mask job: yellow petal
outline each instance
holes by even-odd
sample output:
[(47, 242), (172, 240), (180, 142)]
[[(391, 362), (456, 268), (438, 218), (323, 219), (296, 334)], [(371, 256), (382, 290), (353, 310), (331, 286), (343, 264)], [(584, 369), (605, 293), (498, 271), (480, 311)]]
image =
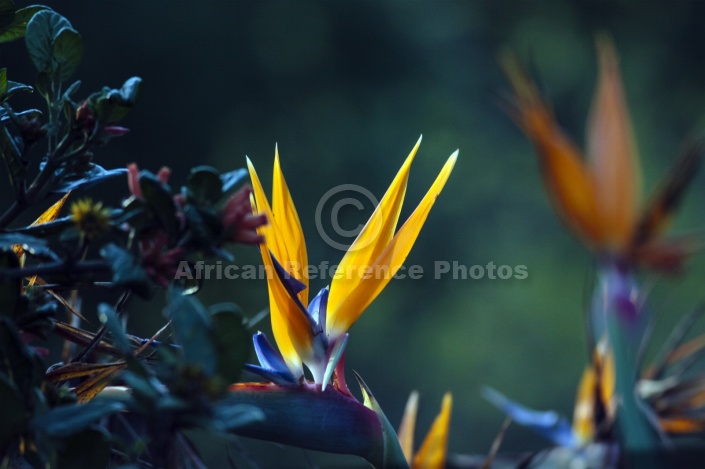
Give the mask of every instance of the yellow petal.
[(267, 224), (258, 228), (258, 232), (264, 236), (268, 248), (282, 264), (288, 257), (286, 239), (282, 236), (283, 232), (278, 225), (278, 221), (274, 216), (268, 200), (265, 193), (252, 162), (248, 158), (247, 163), (251, 181), (252, 183), (255, 202), (254, 210), (260, 213), (264, 213), (267, 218)]
[(414, 431), (417, 415), (418, 403), (419, 395), (417, 391), (412, 391), (407, 402), (397, 436), (403, 453), (408, 463), (411, 465), (413, 454)]
[[(411, 249), (434, 203), (442, 190), (453, 168), (458, 154), (457, 150), (449, 158), (434, 182), (418, 206), (400, 229), (391, 242), (370, 265), (371, 269), (368, 273), (354, 276), (355, 283), (354, 288), (348, 291), (346, 297), (339, 301), (336, 308), (332, 309), (329, 301), (329, 315), (327, 321), (327, 328), (329, 335), (335, 337), (346, 332), (393, 277), (402, 265)], [(331, 289), (331, 295), (338, 284), (334, 283)]]
[[(338, 266), (331, 284), (328, 306), (328, 312), (327, 321), (335, 321), (336, 311), (341, 304), (346, 301), (349, 293), (357, 287), (361, 280), (356, 273), (360, 267), (370, 266), (373, 262), (387, 246), (394, 235), (406, 190), (410, 167), (421, 143), (420, 137), (370, 218), (346, 253)], [(356, 275), (350, 275), (352, 271)]]
[(247, 162), (254, 193), (254, 209), (266, 215), (268, 220), (268, 224), (257, 229), (265, 238), (265, 244), (260, 245), (261, 254), (266, 271), (269, 296), (271, 322), (275, 340), (280, 351), (291, 371), (297, 376), (302, 375), (302, 357), (308, 357), (312, 352), (312, 333), (308, 322), (289, 295), (276, 274), (270, 255), (270, 251), (283, 266), (289, 259), (287, 240), (277, 220), (273, 215), (268, 201), (254, 167), (248, 158)]
[(587, 366), (584, 371), (577, 392), (573, 418), (573, 432), (577, 437), (581, 445), (592, 441), (595, 435), (595, 409), (597, 385), (597, 377), (595, 371), (592, 366)]
[(70, 194), (70, 191), (59, 200), (51, 206), (36, 219), (30, 226), (34, 226), (44, 224), (55, 220), (58, 216), (66, 201)]
[(413, 462), (413, 468), (422, 468), (426, 469), (437, 468), (444, 468), (447, 454), (447, 444), (452, 404), (452, 394), (446, 393), (443, 399), (441, 411), (435, 420)]
[(261, 244), (260, 248), (263, 261), (267, 274), (267, 281), (269, 293), (270, 314), (273, 333), (279, 350), (293, 374), (298, 377), (302, 375), (302, 360), (307, 361), (313, 357), (313, 333), (307, 320), (296, 304), (291, 298), (276, 274), (272, 260), (265, 244)]
[(595, 350), (593, 358), (594, 369), (596, 374), (598, 389), (598, 397), (603, 406), (607, 422), (612, 422), (616, 418), (617, 400), (615, 396), (616, 376), (614, 356), (605, 335), (598, 343)]
[(306, 289), (302, 290), (298, 295), (302, 303), (306, 306), (308, 305), (308, 292), (309, 282), (308, 277), (304, 273), (308, 262), (305, 241), (300, 221), (281, 169), (278, 150), (275, 146), (275, 158), (273, 174), (272, 210), (278, 226), (281, 228), (288, 251), (287, 261), (293, 263), (292, 268), (286, 269), (294, 274), (297, 279), (306, 285)]
[(594, 176), (598, 208), (606, 247), (623, 251), (631, 241), (636, 222), (636, 211), (640, 188), (639, 162), (631, 127), (631, 123), (622, 88), (617, 56), (612, 44), (609, 40), (603, 39), (598, 44), (599, 77), (590, 117), (587, 128), (587, 153)]
[(593, 177), (583, 162), (578, 149), (563, 133), (555, 121), (548, 105), (544, 101), (533, 83), (513, 56), (504, 56), (502, 62), (505, 72), (514, 90), (516, 101), (511, 113), (513, 117), (533, 143), (539, 156), (543, 177), (549, 195), (559, 214), (566, 224), (590, 245), (599, 245), (602, 239), (597, 209), (597, 202)]
[[(71, 192), (69, 191), (60, 199), (39, 216), (35, 221), (30, 224), (30, 226), (35, 226), (44, 224), (55, 220), (58, 216)], [(20, 245), (14, 245), (13, 250), (20, 260), (21, 266), (24, 266), (24, 251)]]

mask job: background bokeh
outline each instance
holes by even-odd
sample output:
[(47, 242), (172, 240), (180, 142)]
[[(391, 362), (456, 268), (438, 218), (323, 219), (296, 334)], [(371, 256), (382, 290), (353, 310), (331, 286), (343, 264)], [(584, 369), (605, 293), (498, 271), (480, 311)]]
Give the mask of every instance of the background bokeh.
[[(677, 154), (685, 137), (705, 124), (705, 1), (640, 2), (418, 1), (392, 2), (360, 1), (46, 1), (72, 22), (85, 40), (85, 56), (78, 73), (85, 94), (105, 85), (116, 87), (133, 74), (145, 80), (138, 104), (126, 122), (131, 134), (114, 141), (96, 156), (105, 167), (119, 167), (133, 161), (153, 171), (165, 164), (172, 168), (174, 185), (184, 181), (190, 167), (209, 163), (222, 171), (243, 167), (248, 154), (269, 189), (275, 143), (307, 237), (310, 263), (338, 262), (343, 254), (325, 244), (316, 231), (315, 210), (321, 195), (338, 184), (358, 184), (380, 198), (420, 134), (425, 136), (412, 170), (402, 220), (410, 214), (452, 150), (461, 149), (457, 165), (408, 259), (425, 270), (422, 280), (394, 280), (352, 328), (346, 364), (364, 377), (395, 426), (399, 422), (407, 394), (414, 388), (421, 392), (417, 440), (421, 440), (448, 389), (455, 395), (449, 450), (460, 453), (486, 453), (504, 417), (480, 397), (481, 386), (489, 385), (532, 407), (571, 415), (575, 388), (588, 354), (582, 322), (593, 270), (588, 253), (562, 228), (545, 196), (531, 146), (501, 110), (508, 88), (495, 59), (502, 48), (512, 48), (533, 68), (567, 132), (581, 145), (596, 74), (594, 39), (599, 32), (611, 33), (622, 60), (623, 76), (643, 165), (645, 188), (654, 188)], [(687, 276), (678, 279), (644, 278), (653, 286), (650, 305), (659, 321), (654, 340), (656, 344), (676, 319), (702, 299), (705, 270), (702, 255), (691, 262)], [(207, 304), (233, 300), (250, 316), (268, 306), (265, 281), (224, 280), (208, 282), (198, 297)], [(433, 278), (435, 261), (456, 261), (463, 265), (526, 265), (529, 275), (523, 280)], [(319, 464), (353, 464), (350, 460), (246, 441), (245, 445), (263, 466)], [(698, 174), (673, 230), (680, 233), (703, 226), (704, 176)], [(0, 59), (14, 81), (33, 83), (35, 77), (20, 41), (0, 48)], [(130, 311), (133, 330), (149, 335), (163, 320), (158, 306), (134, 303)], [(523, 428), (512, 427), (505, 438), (504, 451), (521, 451), (540, 448), (545, 443)], [(123, 180), (100, 194), (115, 204), (128, 193)], [(208, 461), (225, 460), (224, 445), (203, 441)], [(260, 262), (256, 249), (233, 247), (240, 264)], [(345, 212), (344, 227), (353, 228), (372, 212)], [(328, 282), (312, 281), (314, 293)], [(269, 329), (266, 319), (258, 327)]]

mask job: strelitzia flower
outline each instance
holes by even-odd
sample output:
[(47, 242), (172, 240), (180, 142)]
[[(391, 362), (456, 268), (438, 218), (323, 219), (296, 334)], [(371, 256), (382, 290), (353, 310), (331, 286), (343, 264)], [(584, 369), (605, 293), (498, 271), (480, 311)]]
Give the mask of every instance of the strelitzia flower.
[[(693, 316), (688, 316), (675, 328), (666, 348), (639, 376), (633, 391), (645, 404), (642, 410), (657, 433), (671, 436), (696, 435), (705, 430), (705, 377), (702, 373), (688, 375), (687, 371), (702, 354), (705, 349), (705, 335), (698, 336), (684, 343), (683, 339), (692, 322)], [(576, 449), (592, 444), (612, 440), (619, 402), (616, 391), (616, 374), (614, 352), (609, 346), (607, 338), (603, 337), (595, 347), (591, 363), (586, 366), (577, 389), (572, 425), (555, 411), (533, 411), (511, 400), (490, 388), (484, 390), (484, 396), (519, 423), (532, 429), (558, 446)]]
[[(275, 150), (272, 203), (267, 199), (254, 167), (248, 158), (248, 164), (254, 192), (254, 211), (265, 215), (270, 224), (258, 229), (266, 241), (261, 246), (262, 258), (268, 272), (277, 274), (268, 276), (268, 283), (272, 329), (280, 354), (269, 343), (263, 333), (254, 336), (255, 347), (261, 366), (250, 366), (249, 370), (258, 373), (273, 382), (281, 384), (295, 384), (303, 381), (303, 363), (310, 370), (315, 383), (325, 389), (336, 369), (335, 382), (336, 388), (347, 391), (342, 371), (344, 350), (348, 340), (348, 330), (386, 285), (399, 269), (410, 251), (436, 199), (447, 181), (457, 158), (457, 151), (450, 156), (428, 192), (403, 226), (395, 233), (397, 223), (404, 197), (411, 164), (421, 143), (419, 139), (369, 220), (340, 262), (330, 286), (324, 288), (309, 302), (309, 282), (304, 272), (308, 262), (306, 246), (299, 218), (280, 167), (278, 150)], [(382, 271), (384, 275), (364, 275), (365, 269), (373, 269), (372, 273)]]
[(602, 256), (632, 264), (642, 264), (664, 270), (677, 269), (690, 249), (686, 243), (665, 240), (660, 236), (668, 224), (670, 217), (699, 164), (703, 146), (703, 141), (695, 141), (690, 144), (672, 173), (645, 206), (639, 210), (641, 180), (637, 148), (633, 137), (631, 122), (622, 87), (617, 55), (610, 41), (602, 38), (598, 43), (599, 77), (587, 126), (585, 158), (577, 147), (563, 132), (555, 121), (549, 105), (541, 96), (536, 87), (515, 59), (508, 57), (503, 58), (503, 64), (516, 96), (510, 113), (535, 146), (543, 173), (546, 188), (560, 216), (577, 236)]
[(398, 437), (400, 445), (407, 462), (412, 469), (438, 469), (446, 467), (447, 448), (452, 404), (452, 396), (449, 392), (444, 395), (440, 412), (435, 419), (421, 446), (415, 454), (413, 450), (414, 431), (415, 427), (419, 396), (417, 391), (413, 391), (409, 396), (398, 432)]

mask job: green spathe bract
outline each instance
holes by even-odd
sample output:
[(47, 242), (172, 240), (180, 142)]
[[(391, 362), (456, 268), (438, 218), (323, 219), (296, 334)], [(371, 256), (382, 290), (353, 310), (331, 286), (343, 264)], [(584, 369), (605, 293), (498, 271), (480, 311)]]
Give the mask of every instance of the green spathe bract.
[(285, 386), (272, 384), (246, 383), (231, 387), (231, 397), (241, 404), (248, 404), (259, 408), (264, 416), (263, 420), (250, 423), (234, 430), (236, 434), (304, 448), (341, 454), (352, 454), (364, 458), (376, 467), (385, 467), (385, 431), (377, 414), (360, 403), (331, 386), (322, 392), (320, 385), (297, 385)]

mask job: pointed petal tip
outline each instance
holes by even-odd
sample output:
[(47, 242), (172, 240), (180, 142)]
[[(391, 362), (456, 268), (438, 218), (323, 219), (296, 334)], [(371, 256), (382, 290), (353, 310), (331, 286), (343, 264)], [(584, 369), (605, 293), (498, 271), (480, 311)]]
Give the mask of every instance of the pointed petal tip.
[(450, 156), (447, 161), (452, 161), (453, 166), (454, 165), (458, 157), (459, 153), (459, 149), (456, 149)]
[(452, 398), (452, 393), (449, 391), (447, 391), (444, 395), (443, 400), (443, 404), (446, 405), (452, 405), (453, 397)]

